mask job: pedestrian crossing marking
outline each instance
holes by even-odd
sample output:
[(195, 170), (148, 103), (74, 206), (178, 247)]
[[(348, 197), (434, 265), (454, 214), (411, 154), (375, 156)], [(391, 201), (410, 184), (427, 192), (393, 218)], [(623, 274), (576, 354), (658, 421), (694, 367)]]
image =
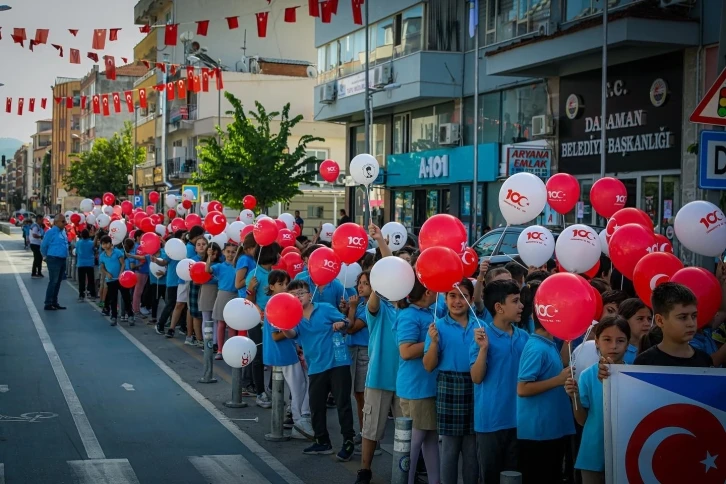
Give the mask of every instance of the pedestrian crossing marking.
[(74, 480), (73, 482), (77, 484), (140, 484), (131, 465), (127, 459), (94, 459), (90, 460), (85, 460), (67, 461), (69, 466)]
[(238, 484), (242, 482), (246, 482), (258, 484), (268, 484), (271, 482), (261, 474), (241, 455), (208, 455), (206, 456), (190, 456), (189, 460), (192, 464), (206, 480), (208, 482), (216, 484)]

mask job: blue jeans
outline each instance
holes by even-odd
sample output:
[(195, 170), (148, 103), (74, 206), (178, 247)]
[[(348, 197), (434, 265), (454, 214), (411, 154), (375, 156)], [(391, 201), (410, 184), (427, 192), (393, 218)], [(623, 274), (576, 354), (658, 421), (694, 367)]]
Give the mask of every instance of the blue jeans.
[(47, 306), (58, 305), (58, 296), (62, 280), (65, 278), (66, 268), (66, 258), (47, 256), (46, 261), (49, 278), (44, 305)]

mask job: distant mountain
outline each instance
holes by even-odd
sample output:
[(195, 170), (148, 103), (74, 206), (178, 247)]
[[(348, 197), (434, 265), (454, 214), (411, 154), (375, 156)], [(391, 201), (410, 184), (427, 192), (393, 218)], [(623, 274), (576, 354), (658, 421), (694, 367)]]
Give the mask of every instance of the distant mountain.
[[(0, 138), (0, 156), (4, 155), (8, 159), (14, 157), (15, 153), (24, 143), (18, 139), (10, 138)], [(5, 171), (4, 167), (0, 166), (0, 173), (3, 173)]]

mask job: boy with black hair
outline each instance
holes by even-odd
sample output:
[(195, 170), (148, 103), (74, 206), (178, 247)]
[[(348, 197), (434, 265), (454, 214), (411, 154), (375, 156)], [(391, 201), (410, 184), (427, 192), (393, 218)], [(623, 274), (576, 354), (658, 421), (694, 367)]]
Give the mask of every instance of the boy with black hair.
[(504, 280), (512, 280), (512, 274), (504, 267), (495, 267), (497, 268), (488, 269), (485, 275), (484, 281), (486, 286), (495, 281)]
[(603, 311), (601, 317), (608, 315), (613, 315), (617, 314), (620, 304), (624, 301), (629, 298), (627, 293), (617, 290), (608, 290), (601, 294), (602, 298), (603, 306)]
[(525, 283), (536, 281), (542, 282), (551, 275), (547, 271), (543, 270), (535, 270), (527, 275), (525, 279)]
[(513, 280), (518, 283), (521, 288), (524, 285), (528, 270), (519, 263), (515, 261), (511, 261), (505, 265), (505, 269), (509, 271)]
[(520, 357), (529, 338), (526, 332), (514, 326), (521, 318), (523, 306), (520, 300), (520, 286), (512, 280), (500, 280), (492, 282), (486, 286), (484, 297), (485, 306), (494, 319), (491, 323), (475, 330), (475, 337), (470, 349), (470, 372), (474, 387), (475, 414), (474, 418), (480, 474), (486, 483), (498, 482), (501, 471), (518, 469), (517, 422), (517, 387)]

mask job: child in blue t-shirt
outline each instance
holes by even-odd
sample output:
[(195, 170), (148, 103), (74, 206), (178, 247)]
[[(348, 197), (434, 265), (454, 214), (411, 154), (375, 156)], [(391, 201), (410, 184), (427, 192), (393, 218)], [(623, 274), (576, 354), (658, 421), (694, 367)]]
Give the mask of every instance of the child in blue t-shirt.
[[(111, 317), (111, 325), (116, 327), (118, 320), (118, 295), (121, 288), (118, 279), (125, 266), (125, 259), (123, 251), (114, 247), (111, 237), (106, 235), (100, 239), (102, 251), (99, 256), (99, 261), (101, 277), (105, 279), (107, 288), (106, 297), (104, 304), (104, 314)], [(131, 308), (130, 294), (128, 290), (123, 290), (121, 294), (125, 304), (125, 308), (130, 312)], [(128, 324), (133, 326), (134, 322), (132, 318)], [(133, 312), (129, 315), (133, 318)]]
[(366, 311), (367, 300), (371, 295), (370, 276), (369, 272), (361, 272), (356, 279), (357, 294), (348, 298), (348, 319), (351, 323), (347, 332), (346, 342), (351, 358), (351, 366), (352, 384), (360, 427), (362, 432), (365, 384), (368, 371), (369, 361), (368, 348), (370, 335), (367, 324)]
[[(224, 308), (228, 302), (237, 297), (237, 292), (235, 286), (235, 278), (236, 272), (233, 264), (236, 248), (231, 244), (226, 244), (223, 250), (220, 251), (219, 245), (213, 242), (207, 249), (206, 266), (206, 271), (214, 276), (218, 282), (218, 291), (213, 310), (212, 317), (217, 323), (218, 352), (215, 358), (219, 360), (221, 359), (223, 344), (226, 336), (227, 328), (223, 314)], [(224, 257), (224, 261), (219, 263), (219, 258), (220, 252)]]
[(624, 318), (629, 324), (631, 332), (630, 340), (623, 360), (627, 364), (633, 364), (638, 353), (638, 349), (641, 338), (649, 332), (652, 325), (652, 311), (640, 298), (629, 298), (622, 302), (618, 308), (618, 314)]
[(242, 298), (246, 298), (247, 294), (247, 289), (246, 282), (247, 276), (253, 272), (256, 266), (256, 262), (254, 257), (257, 247), (256, 242), (252, 233), (248, 233), (245, 237), (242, 243), (238, 248), (234, 264), (236, 270), (235, 287), (238, 292), (238, 297)]
[(79, 286), (79, 302), (83, 301), (86, 296), (86, 290), (88, 290), (88, 297), (95, 300), (96, 294), (94, 272), (95, 252), (94, 243), (91, 238), (88, 230), (84, 229), (81, 234), (75, 245), (76, 257), (77, 274)]
[[(575, 468), (581, 471), (583, 482), (605, 482), (604, 431), (603, 392), (603, 383), (598, 378), (599, 365), (595, 364), (589, 367), (580, 374), (578, 383), (569, 377), (565, 384), (565, 389), (573, 402), (574, 413), (577, 423), (584, 426), (579, 450), (575, 464)], [(623, 317), (616, 315), (609, 315), (603, 317), (595, 327), (595, 342), (601, 357), (609, 359), (612, 363), (623, 364), (631, 333), (629, 324)]]
[(29, 219), (25, 219), (22, 226), (22, 231), (24, 243), (24, 247), (26, 250), (29, 249), (30, 235), (30, 228), (33, 222)]

